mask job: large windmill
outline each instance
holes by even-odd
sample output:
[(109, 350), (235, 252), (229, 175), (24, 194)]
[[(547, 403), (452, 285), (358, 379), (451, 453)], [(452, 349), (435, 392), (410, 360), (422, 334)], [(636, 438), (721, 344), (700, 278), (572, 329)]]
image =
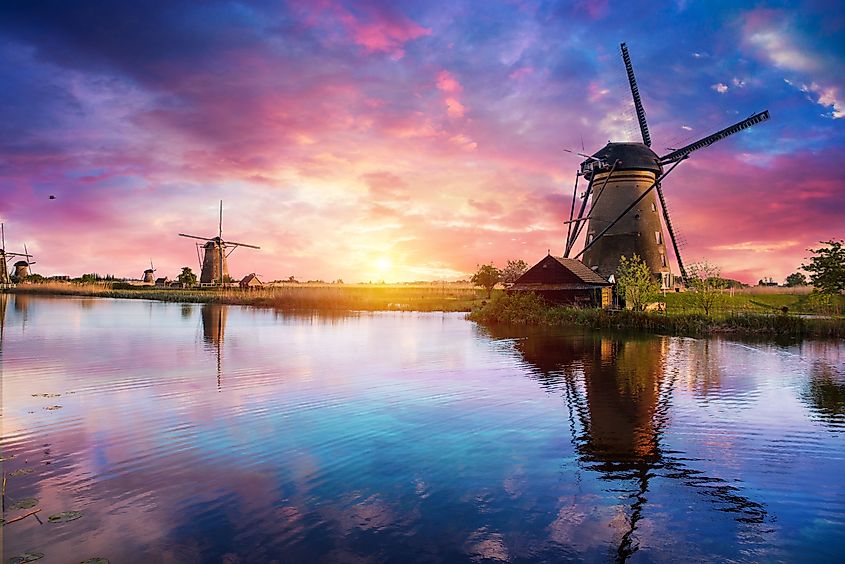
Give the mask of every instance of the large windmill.
[(261, 249), (258, 246), (230, 241), (222, 240), (222, 219), (223, 203), (221, 199), (220, 204), (218, 236), (212, 238), (196, 236), (180, 233), (179, 236), (205, 241), (205, 243), (197, 243), (197, 251), (201, 269), (200, 284), (223, 284), (228, 275), (227, 257), (238, 247), (244, 247), (256, 249)]
[(0, 223), (0, 284), (10, 284), (11, 280), (9, 275), (7, 261), (16, 257), (23, 259), (15, 263), (16, 273), (17, 276), (19, 272), (19, 265), (23, 264), (25, 267), (24, 273), (29, 274), (29, 265), (36, 263), (29, 261), (33, 257), (28, 252), (24, 246), (24, 253), (7, 252), (5, 246), (5, 229), (4, 224)]
[[(769, 119), (768, 110), (757, 113), (724, 129), (659, 157), (651, 148), (651, 140), (642, 103), (626, 45), (622, 42), (621, 49), (642, 137), (642, 143), (611, 142), (593, 155), (580, 155), (586, 157), (577, 173), (568, 226), (567, 239), (564, 256), (569, 257), (577, 240), (586, 226), (586, 237), (584, 248), (572, 258), (582, 258), (585, 264), (607, 278), (615, 274), (622, 256), (630, 257), (636, 253), (644, 260), (653, 274), (660, 277), (663, 288), (671, 286), (671, 277), (661, 219), (669, 234), (681, 275), (685, 281), (687, 276), (662, 189), (661, 183), (678, 164), (692, 153), (740, 131)], [(582, 176), (589, 182), (575, 216), (578, 180)]]

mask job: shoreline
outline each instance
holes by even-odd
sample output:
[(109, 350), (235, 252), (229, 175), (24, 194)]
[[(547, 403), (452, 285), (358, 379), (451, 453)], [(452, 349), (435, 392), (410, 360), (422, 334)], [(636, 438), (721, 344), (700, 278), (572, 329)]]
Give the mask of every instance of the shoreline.
[(169, 303), (206, 303), (294, 311), (446, 312), (466, 314), (467, 319), (483, 325), (578, 326), (596, 330), (617, 330), (690, 337), (729, 336), (781, 339), (823, 338), (845, 339), (845, 317), (815, 317), (802, 313), (790, 314), (740, 311), (706, 316), (702, 313), (674, 312), (663, 313), (622, 310), (584, 309), (548, 305), (534, 295), (508, 295), (498, 291), (489, 301), (483, 291), (467, 287), (450, 287), (446, 285), (362, 285), (282, 286), (253, 291), (235, 289), (113, 288), (103, 285), (32, 285), (7, 289), (5, 293), (28, 296), (64, 296), (151, 300)]
[(845, 317), (807, 317), (802, 314), (738, 312), (707, 316), (702, 313), (671, 312), (637, 312), (628, 310), (581, 309), (549, 305), (533, 294), (498, 296), (482, 307), (474, 310), (468, 315), (468, 319), (484, 325), (515, 325), (554, 326), (577, 325), (596, 330), (616, 330), (689, 337), (720, 336), (754, 337), (774, 340), (815, 338), (828, 339), (845, 339)]
[(38, 296), (68, 296), (125, 299), (140, 299), (174, 303), (210, 303), (280, 309), (347, 311), (388, 311), (453, 312), (468, 313), (483, 303), (482, 292), (465, 286), (435, 285), (317, 285), (283, 286), (253, 290), (245, 290), (234, 288), (185, 289), (148, 287), (114, 288), (105, 284), (76, 285), (72, 284), (27, 284), (4, 290), (8, 294)]

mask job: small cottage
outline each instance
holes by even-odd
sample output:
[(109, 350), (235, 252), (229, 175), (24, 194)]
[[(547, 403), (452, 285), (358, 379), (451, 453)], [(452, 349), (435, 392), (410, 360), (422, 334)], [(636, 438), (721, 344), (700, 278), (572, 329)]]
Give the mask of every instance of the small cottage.
[(255, 289), (260, 288), (264, 285), (257, 277), (255, 273), (251, 273), (242, 279), (239, 284), (240, 288), (245, 289)]
[(548, 255), (528, 270), (508, 289), (508, 293), (521, 292), (533, 292), (547, 301), (558, 304), (585, 307), (610, 307), (612, 303), (612, 283), (602, 277), (579, 260)]
[(170, 281), (169, 277), (163, 277), (161, 278), (157, 278), (155, 281), (155, 286), (158, 287), (166, 287), (168, 286)]

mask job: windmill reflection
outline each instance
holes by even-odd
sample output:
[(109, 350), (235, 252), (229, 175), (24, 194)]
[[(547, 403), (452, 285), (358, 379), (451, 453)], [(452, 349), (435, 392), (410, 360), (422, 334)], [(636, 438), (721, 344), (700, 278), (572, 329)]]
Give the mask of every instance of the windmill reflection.
[(218, 390), (220, 390), (222, 383), (221, 379), (222, 371), (222, 349), (228, 312), (227, 306), (219, 304), (209, 303), (204, 303), (201, 309), (201, 318), (203, 330), (203, 338), (210, 349), (213, 348), (216, 353), (217, 369), (217, 380)]
[(8, 297), (9, 295), (5, 293), (0, 293), (0, 353), (2, 353), (2, 345), (5, 329), (6, 309), (7, 311)]
[(563, 391), (570, 414), (570, 430), (573, 443), (584, 468), (600, 473), (602, 479), (613, 483), (612, 490), (623, 494), (629, 501), (626, 510), (626, 525), (618, 538), (617, 561), (625, 561), (638, 550), (636, 531), (648, 501), (649, 482), (657, 476), (677, 480), (716, 503), (719, 510), (732, 514), (737, 522), (745, 524), (762, 523), (767, 515), (763, 506), (742, 496), (739, 489), (720, 478), (708, 477), (702, 471), (688, 467), (681, 453), (667, 452), (661, 445), (676, 382), (676, 372), (667, 368), (670, 339), (663, 337), (618, 338), (591, 334), (554, 334), (537, 330), (504, 330), (500, 328), (489, 331), (493, 337), (515, 339), (514, 348), (530, 366), (533, 374), (544, 388)]

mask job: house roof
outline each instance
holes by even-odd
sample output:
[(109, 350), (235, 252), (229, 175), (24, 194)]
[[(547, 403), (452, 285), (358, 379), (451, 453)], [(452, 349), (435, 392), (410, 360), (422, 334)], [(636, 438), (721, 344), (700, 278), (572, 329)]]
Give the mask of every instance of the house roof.
[(610, 286), (610, 282), (589, 268), (579, 260), (547, 255), (516, 280), (510, 289), (515, 290), (564, 290), (593, 289)]
[(244, 285), (252, 283), (261, 284), (263, 284), (261, 282), (254, 273), (251, 273), (243, 278), (240, 282), (240, 285)]
[(588, 267), (582, 262), (576, 259), (560, 257), (552, 257), (573, 273), (584, 282), (588, 284), (597, 284), (610, 285), (607, 279), (606, 279)]
[[(545, 291), (568, 290), (589, 290), (594, 289), (600, 284), (590, 283), (521, 283), (517, 282), (508, 288), (508, 290), (531, 291)], [(604, 283), (604, 286), (610, 286), (610, 283)]]

